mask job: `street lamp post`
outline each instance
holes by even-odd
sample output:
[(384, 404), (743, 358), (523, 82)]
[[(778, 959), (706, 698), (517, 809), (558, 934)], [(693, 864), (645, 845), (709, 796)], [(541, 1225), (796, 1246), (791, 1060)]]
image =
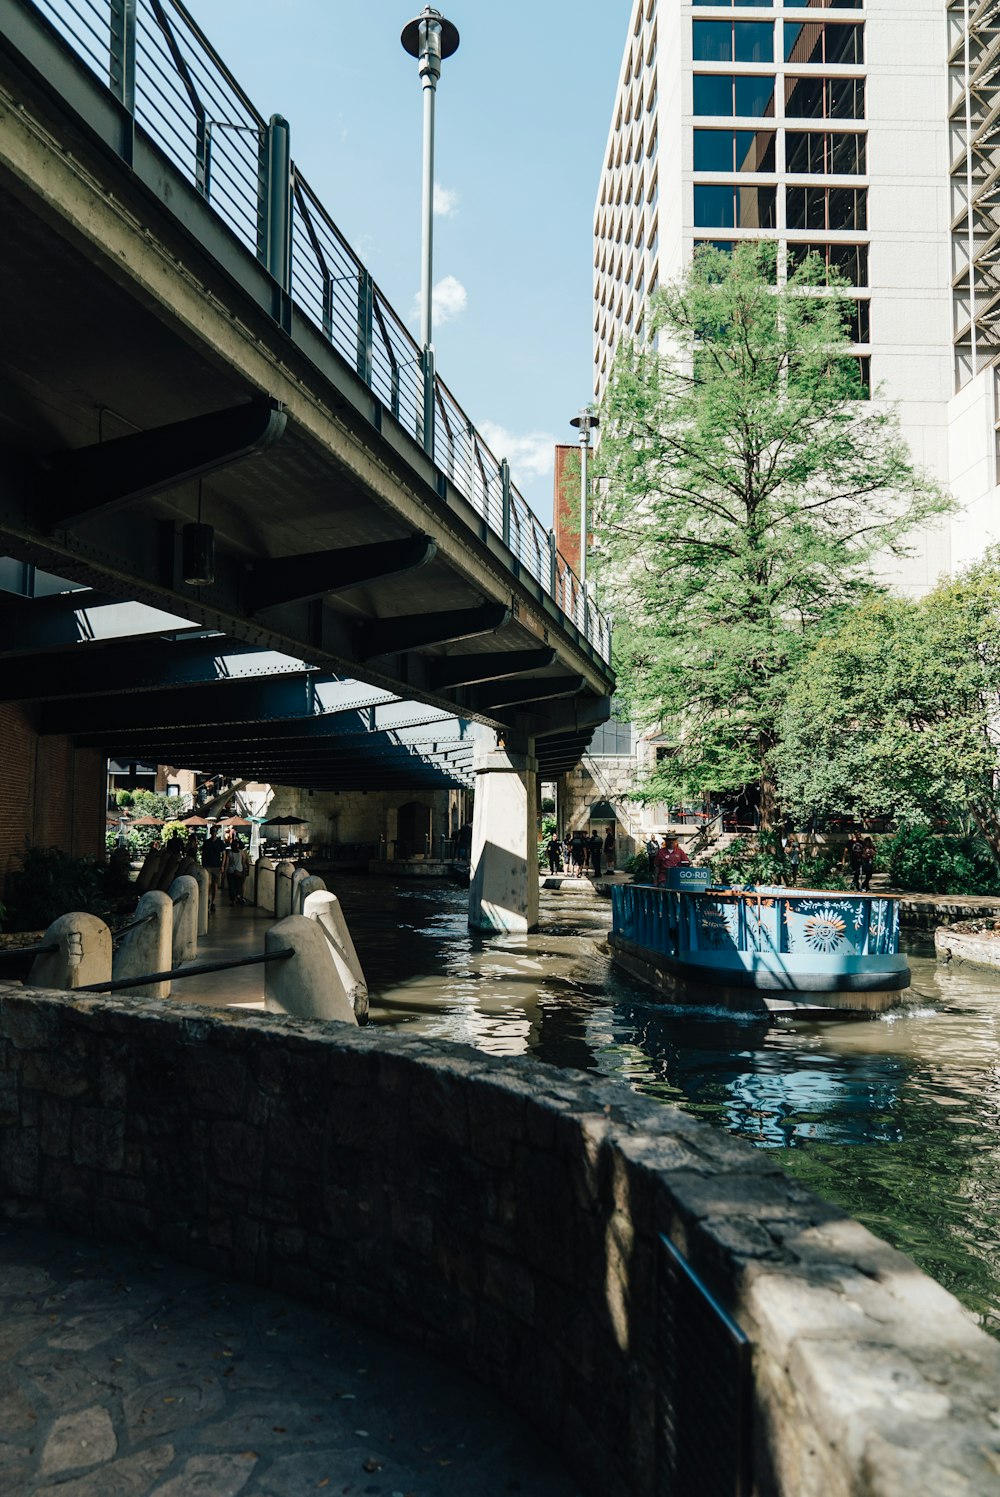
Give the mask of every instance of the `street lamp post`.
[(400, 41), (407, 52), (418, 59), (423, 98), (422, 225), (421, 261), (421, 322), (420, 333), (423, 386), (422, 439), (425, 450), (433, 456), (434, 438), (434, 357), (432, 335), (434, 136), (436, 88), (443, 60), (458, 50), (459, 30), (430, 5), (425, 5), (423, 12), (403, 28)]
[(588, 526), (588, 462), (591, 430), (596, 429), (601, 423), (591, 404), (582, 408), (578, 416), (572, 418), (570, 424), (579, 430), (581, 469), (580, 520), (580, 544), (579, 573), (581, 585), (586, 595), (586, 561)]

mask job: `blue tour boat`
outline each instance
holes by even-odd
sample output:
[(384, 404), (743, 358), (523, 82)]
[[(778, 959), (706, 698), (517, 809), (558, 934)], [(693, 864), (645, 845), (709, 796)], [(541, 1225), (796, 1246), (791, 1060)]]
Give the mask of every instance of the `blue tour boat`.
[(681, 868), (671, 871), (671, 888), (621, 884), (612, 888), (613, 926), (608, 943), (614, 960), (640, 980), (674, 1000), (748, 1010), (879, 1012), (898, 1003), (910, 980), (910, 967), (899, 951), (899, 901), (888, 896), (767, 886), (743, 889), (708, 887), (708, 870)]

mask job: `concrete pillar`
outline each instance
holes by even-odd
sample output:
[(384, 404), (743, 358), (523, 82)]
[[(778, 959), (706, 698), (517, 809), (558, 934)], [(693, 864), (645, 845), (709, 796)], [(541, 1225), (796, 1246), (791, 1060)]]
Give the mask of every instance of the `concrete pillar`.
[(341, 982), (325, 935), (316, 921), (299, 916), (289, 916), (276, 923), (265, 935), (265, 951), (293, 948), (293, 958), (265, 963), (265, 1003), (268, 1011), (306, 1019), (330, 1020), (356, 1025), (357, 1021), (351, 1001)]
[(183, 843), (180, 838), (172, 839), (166, 846), (158, 871), (158, 875), (155, 884), (151, 884), (150, 888), (157, 888), (165, 892), (176, 877), (181, 864), (186, 856)]
[(353, 1010), (359, 1022), (367, 1020), (369, 1004), (367, 983), (339, 900), (335, 895), (325, 890), (307, 893), (303, 901), (302, 914), (319, 925), (327, 941), (340, 982), (352, 1005)]
[(156, 887), (164, 853), (163, 847), (148, 851), (136, 880), (137, 893), (141, 894), (151, 887)]
[(468, 924), (475, 930), (525, 932), (538, 928), (538, 883), (536, 793), (536, 760), (529, 754), (502, 747), (494, 749), (476, 742), (474, 764), (476, 779)]
[(112, 939), (108, 926), (96, 916), (79, 912), (71, 912), (60, 917), (49, 926), (40, 944), (58, 946), (55, 952), (35, 956), (27, 981), (27, 986), (48, 989), (69, 990), (110, 979), (112, 974)]
[[(112, 975), (115, 979), (137, 977), (150, 973), (171, 970), (172, 964), (173, 905), (169, 893), (149, 889), (140, 899), (134, 919), (152, 916), (147, 922), (126, 933), (115, 950), (112, 965)], [(157, 983), (140, 985), (119, 991), (129, 996), (165, 999), (170, 995), (170, 981), (165, 980)]]
[(200, 893), (197, 879), (189, 875), (182, 875), (175, 879), (167, 893), (171, 899), (173, 907), (171, 959), (169, 966), (176, 967), (186, 961), (193, 961), (197, 954), (200, 914)]
[(195, 863), (190, 876), (194, 878), (198, 886), (198, 937), (207, 936), (208, 931), (211, 891), (211, 884), (209, 872), (199, 864)]
[(304, 914), (304, 900), (313, 893), (326, 891), (326, 884), (320, 876), (307, 874), (302, 870), (298, 870), (293, 880), (292, 892), (293, 896), (293, 903), (292, 914)]
[(282, 860), (276, 865), (275, 874), (274, 912), (279, 920), (292, 914), (292, 887), (295, 870), (295, 866), (290, 860)]
[(275, 913), (275, 888), (276, 880), (274, 859), (262, 858), (257, 861), (255, 872), (255, 902), (258, 907), (267, 912)]

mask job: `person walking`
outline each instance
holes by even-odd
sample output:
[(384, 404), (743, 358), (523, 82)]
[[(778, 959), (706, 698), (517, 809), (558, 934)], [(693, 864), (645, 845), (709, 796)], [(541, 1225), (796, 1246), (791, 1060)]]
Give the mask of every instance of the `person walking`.
[(861, 845), (860, 868), (860, 879), (864, 892), (870, 892), (870, 885), (875, 863), (875, 848), (871, 837), (866, 837)]
[(789, 837), (786, 852), (789, 870), (789, 881), (793, 886), (797, 884), (801, 855), (796, 837)]
[(851, 870), (853, 890), (860, 891), (861, 884), (863, 851), (860, 834), (853, 832), (847, 846), (847, 859)]
[(613, 827), (609, 825), (604, 839), (603, 850), (606, 873), (611, 874), (615, 872), (616, 852), (616, 841)]
[(227, 884), (229, 906), (245, 904), (243, 890), (249, 867), (247, 852), (238, 835), (234, 833), (225, 854), (223, 871)]
[(546, 848), (548, 859), (550, 874), (555, 874), (561, 871), (561, 844), (557, 832), (553, 830)]
[(582, 833), (579, 829), (572, 832), (571, 845), (571, 853), (574, 876), (583, 877), (585, 858), (585, 851)]
[(218, 826), (212, 826), (208, 840), (202, 846), (202, 865), (209, 874), (210, 882), (209, 912), (214, 913), (221, 878), (224, 853), (223, 843), (218, 834)]
[(592, 874), (595, 881), (602, 876), (602, 861), (603, 843), (599, 833), (595, 828), (589, 839), (590, 862)]

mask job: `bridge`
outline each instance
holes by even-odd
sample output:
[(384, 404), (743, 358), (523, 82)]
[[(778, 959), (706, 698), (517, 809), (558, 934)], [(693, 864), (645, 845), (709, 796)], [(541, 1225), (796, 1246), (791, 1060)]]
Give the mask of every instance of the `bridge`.
[[(0, 615), (0, 700), (33, 702), (39, 731), (113, 753), (210, 766), (294, 786), (336, 788), (477, 780), (473, 919), (489, 926), (534, 924), (534, 778), (572, 768), (610, 706), (610, 628), (442, 379), (434, 377), (431, 426), (419, 348), (292, 158), (289, 122), (257, 111), (180, 0), (0, 0), (0, 303), (5, 337), (0, 355), (0, 553), (11, 582)], [(46, 597), (34, 578), (66, 579)]]

